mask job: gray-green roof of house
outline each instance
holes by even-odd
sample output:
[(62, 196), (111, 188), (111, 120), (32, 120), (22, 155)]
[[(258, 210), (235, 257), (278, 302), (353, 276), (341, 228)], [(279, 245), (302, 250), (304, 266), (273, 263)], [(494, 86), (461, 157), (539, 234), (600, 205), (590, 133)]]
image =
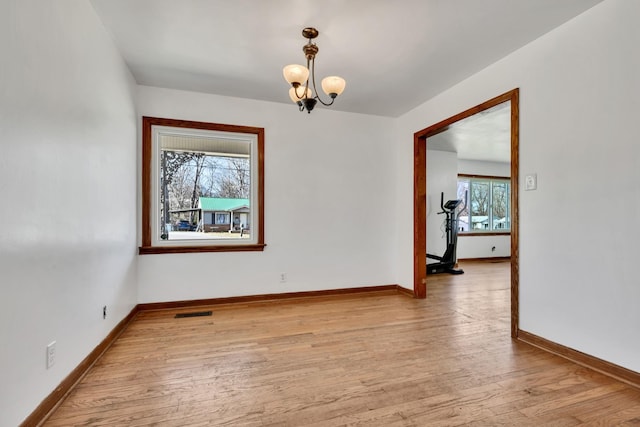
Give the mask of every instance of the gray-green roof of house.
[(205, 211), (231, 211), (236, 210), (243, 207), (250, 207), (250, 199), (219, 198), (199, 197), (200, 208)]

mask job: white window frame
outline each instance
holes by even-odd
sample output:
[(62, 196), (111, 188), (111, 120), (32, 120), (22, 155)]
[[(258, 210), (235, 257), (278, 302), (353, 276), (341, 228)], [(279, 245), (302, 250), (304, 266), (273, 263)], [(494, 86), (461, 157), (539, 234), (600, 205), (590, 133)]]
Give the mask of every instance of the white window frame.
[[(469, 231), (458, 231), (458, 235), (470, 235), (503, 234), (507, 235), (511, 233), (512, 214), (511, 197), (512, 190), (511, 185), (511, 181), (509, 177), (488, 176), (478, 175), (467, 175), (459, 174), (456, 182), (465, 181), (469, 182), (469, 190), (466, 196), (467, 199), (464, 204), (468, 212), (469, 226)], [(489, 191), (488, 216), (487, 220), (489, 224), (493, 224), (493, 183), (505, 183), (508, 185), (509, 193), (507, 200), (507, 218), (509, 218), (509, 228), (501, 228), (475, 229), (471, 228), (472, 224), (471, 201), (471, 186), (474, 181), (476, 182), (489, 183)]]

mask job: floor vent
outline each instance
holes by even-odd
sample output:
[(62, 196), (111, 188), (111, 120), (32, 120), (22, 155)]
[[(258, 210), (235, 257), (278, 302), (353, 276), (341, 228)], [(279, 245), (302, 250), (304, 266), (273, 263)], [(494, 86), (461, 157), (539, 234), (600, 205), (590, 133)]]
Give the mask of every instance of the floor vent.
[(212, 311), (199, 311), (199, 312), (179, 313), (175, 315), (175, 318), (200, 317), (203, 316), (210, 316), (212, 315)]

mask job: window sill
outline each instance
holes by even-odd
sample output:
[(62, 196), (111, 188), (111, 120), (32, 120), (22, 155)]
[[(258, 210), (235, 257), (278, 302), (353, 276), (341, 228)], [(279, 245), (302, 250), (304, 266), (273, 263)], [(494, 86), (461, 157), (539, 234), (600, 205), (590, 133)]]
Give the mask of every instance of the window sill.
[(265, 244), (248, 244), (244, 245), (229, 245), (207, 246), (174, 246), (170, 247), (160, 246), (139, 246), (139, 255), (176, 253), (195, 253), (218, 252), (235, 252), (258, 251), (264, 251)]

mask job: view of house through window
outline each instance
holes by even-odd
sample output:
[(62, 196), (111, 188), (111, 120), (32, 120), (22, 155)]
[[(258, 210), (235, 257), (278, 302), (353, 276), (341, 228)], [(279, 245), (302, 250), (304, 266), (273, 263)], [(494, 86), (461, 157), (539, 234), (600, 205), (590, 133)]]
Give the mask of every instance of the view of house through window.
[(249, 239), (251, 231), (251, 182), (250, 147), (248, 143), (234, 142), (232, 149), (216, 139), (199, 138), (168, 135), (161, 135), (161, 143), (159, 184), (159, 217), (163, 219), (159, 224), (161, 240), (207, 239)]
[(458, 175), (457, 199), (466, 199), (466, 203), (462, 204), (465, 208), (459, 212), (459, 232), (463, 233), (468, 232), (510, 232), (511, 224), (510, 209), (510, 178), (468, 176)]

